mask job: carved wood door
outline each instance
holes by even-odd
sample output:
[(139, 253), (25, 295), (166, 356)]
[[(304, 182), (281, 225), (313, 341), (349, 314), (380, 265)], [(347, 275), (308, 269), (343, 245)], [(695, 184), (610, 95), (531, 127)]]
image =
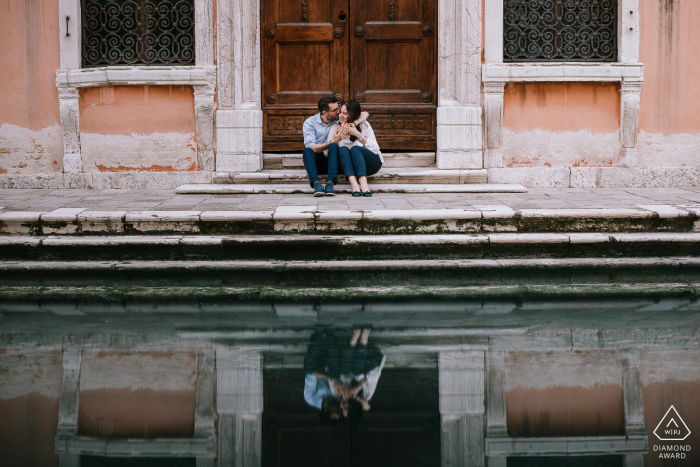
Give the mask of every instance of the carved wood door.
[(437, 0), (262, 0), (262, 59), (263, 151), (300, 151), (303, 147), (302, 126), (305, 119), (317, 113), (317, 102), (321, 97), (335, 95), (339, 101), (357, 99), (370, 114), (370, 120), (382, 150), (434, 150), (436, 145), (437, 62)]

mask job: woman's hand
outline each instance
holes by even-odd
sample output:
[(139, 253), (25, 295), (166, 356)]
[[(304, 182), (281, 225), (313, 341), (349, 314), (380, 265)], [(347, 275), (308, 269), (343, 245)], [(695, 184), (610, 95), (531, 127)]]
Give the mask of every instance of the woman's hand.
[(336, 129), (333, 136), (331, 140), (331, 143), (337, 143), (339, 142), (347, 136), (348, 132), (344, 125), (339, 125)]
[(357, 129), (355, 125), (356, 124), (351, 123), (350, 124), (346, 124), (348, 134), (349, 134), (356, 137), (356, 138), (361, 139), (363, 138), (362, 134)]

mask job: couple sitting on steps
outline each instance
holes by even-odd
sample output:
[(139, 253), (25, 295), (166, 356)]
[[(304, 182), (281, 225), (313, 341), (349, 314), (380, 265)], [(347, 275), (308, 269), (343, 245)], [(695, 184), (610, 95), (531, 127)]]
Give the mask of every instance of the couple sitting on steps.
[[(336, 194), (334, 188), (340, 168), (353, 188), (352, 196), (372, 196), (366, 177), (379, 171), (384, 161), (371, 126), (366, 120), (369, 114), (361, 111), (360, 104), (354, 100), (347, 101), (341, 106), (334, 97), (322, 97), (318, 103), (319, 113), (307, 119), (303, 126), (304, 145), (303, 160), (315, 196), (332, 196)], [(319, 174), (327, 174), (325, 187), (320, 183)]]

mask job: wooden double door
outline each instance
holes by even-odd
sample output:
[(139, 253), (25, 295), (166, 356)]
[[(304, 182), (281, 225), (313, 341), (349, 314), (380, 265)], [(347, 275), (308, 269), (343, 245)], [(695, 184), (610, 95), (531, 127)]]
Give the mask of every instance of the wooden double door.
[(302, 127), (304, 120), (317, 112), (317, 102), (322, 96), (334, 96), (340, 101), (355, 99), (370, 113), (370, 121), (382, 150), (436, 150), (437, 70), (437, 0), (262, 0), (262, 61), (263, 151), (297, 151), (303, 148)]

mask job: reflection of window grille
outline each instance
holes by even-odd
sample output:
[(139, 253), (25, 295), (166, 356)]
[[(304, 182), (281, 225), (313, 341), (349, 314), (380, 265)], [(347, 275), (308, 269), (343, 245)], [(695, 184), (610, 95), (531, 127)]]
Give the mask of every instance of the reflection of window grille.
[(84, 68), (117, 65), (195, 65), (194, 39), (194, 0), (82, 0), (82, 60)]
[(617, 60), (617, 0), (504, 0), (504, 62), (541, 61), (579, 61), (612, 62)]

